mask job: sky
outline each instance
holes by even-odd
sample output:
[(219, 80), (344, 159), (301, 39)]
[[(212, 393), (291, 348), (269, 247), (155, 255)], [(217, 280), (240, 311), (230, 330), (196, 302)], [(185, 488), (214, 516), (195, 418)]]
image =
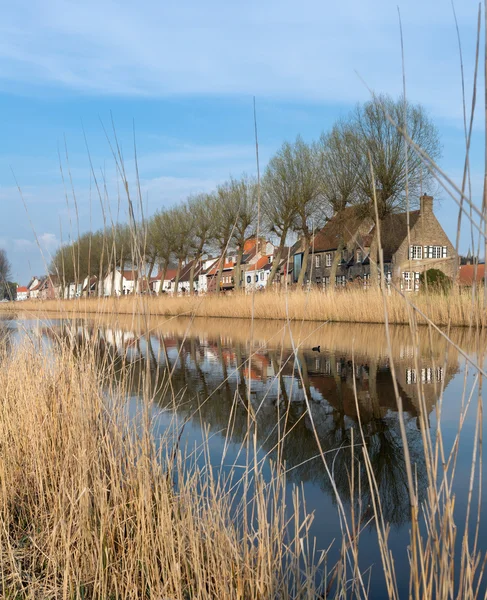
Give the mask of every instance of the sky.
[[(117, 136), (133, 193), (136, 184), (135, 157), (136, 152), (145, 214), (175, 204), (193, 193), (209, 191), (231, 175), (256, 174), (253, 98), (256, 102), (261, 170), (283, 141), (292, 141), (299, 134), (311, 142), (370, 96), (370, 90), (399, 97), (403, 86), (398, 11), (399, 6), (403, 32), (407, 98), (423, 105), (439, 130), (442, 143), (441, 167), (460, 186), (465, 158), (461, 73), (458, 42), (451, 0), (314, 0), (180, 1), (142, 0), (138, 2), (98, 0), (16, 0), (3, 6), (0, 27), (0, 247), (5, 248), (13, 267), (13, 279), (25, 285), (31, 276), (45, 273), (52, 254), (60, 244), (76, 237), (78, 232), (104, 227), (100, 196), (107, 204), (106, 219), (126, 221), (127, 208), (112, 151)], [(478, 4), (464, 0), (455, 4), (462, 46), (467, 107), (470, 111), (473, 82)], [(470, 159), (473, 200), (481, 203), (484, 167), (483, 94), (479, 92)], [(449, 195), (440, 188), (435, 211), (451, 240), (455, 243), (458, 209)], [(463, 226), (460, 250), (466, 252), (471, 245), (470, 228)], [(483, 72), (477, 84), (483, 89)]]

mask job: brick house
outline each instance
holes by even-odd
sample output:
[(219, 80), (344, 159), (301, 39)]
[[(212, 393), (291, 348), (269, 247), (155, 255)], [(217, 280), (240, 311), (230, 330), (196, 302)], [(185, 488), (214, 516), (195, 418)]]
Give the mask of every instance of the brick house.
[[(381, 241), (383, 250), (385, 276), (388, 281), (392, 281), (406, 291), (413, 291), (419, 289), (419, 278), (421, 273), (432, 268), (442, 270), (448, 277), (453, 277), (458, 266), (458, 258), (454, 247), (433, 212), (433, 197), (424, 194), (420, 199), (420, 210), (409, 211), (409, 238), (407, 212), (388, 215), (382, 223)], [(370, 253), (372, 244), (376, 234), (376, 227), (372, 218), (364, 215), (361, 207), (349, 207), (332, 218), (314, 237), (311, 243), (310, 252), (305, 281), (320, 285), (345, 285), (352, 282), (368, 283), (370, 279)], [(293, 255), (293, 282), (297, 281), (301, 267), (304, 248), (301, 243)], [(334, 283), (330, 281), (334, 265), (336, 270)]]

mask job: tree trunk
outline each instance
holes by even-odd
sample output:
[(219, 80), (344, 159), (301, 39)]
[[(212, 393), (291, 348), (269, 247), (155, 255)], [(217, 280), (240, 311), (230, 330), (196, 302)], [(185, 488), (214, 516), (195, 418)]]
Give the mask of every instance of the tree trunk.
[(273, 264), (267, 281), (267, 287), (270, 288), (272, 284), (274, 279), (281, 260), (282, 254), (284, 248), (285, 242), (287, 235), (287, 229), (282, 232), (282, 233), (277, 251), (274, 256), (273, 260)]
[(240, 290), (241, 286), (241, 265), (243, 254), (243, 244), (240, 244), (237, 255), (237, 260), (235, 270), (235, 289)]
[(330, 285), (333, 289), (336, 284), (336, 278), (338, 266), (341, 261), (341, 255), (344, 248), (344, 241), (342, 237), (339, 242), (338, 248), (336, 249), (331, 268), (330, 277)]
[(163, 289), (163, 286), (167, 271), (168, 267), (169, 260), (165, 260), (161, 269), (161, 273), (160, 284), (159, 293), (162, 293)]
[(195, 257), (192, 262), (192, 265), (190, 270), (189, 283), (189, 294), (191, 297), (194, 293), (194, 277), (195, 269), (196, 265), (199, 260), (199, 257)]
[(220, 292), (220, 287), (222, 274), (225, 262), (225, 258), (224, 254), (226, 246), (226, 244), (225, 243), (222, 247), (222, 249), (221, 256), (218, 262), (219, 262), (217, 270), (216, 279), (216, 289), (215, 289), (217, 296)]
[(178, 260), (178, 265), (176, 274), (175, 279), (175, 283), (173, 295), (177, 296), (181, 269), (183, 260), (184, 259), (180, 257)]
[(203, 251), (203, 245), (201, 245), (196, 254), (194, 258), (190, 272), (189, 285), (190, 287), (189, 294), (192, 295), (194, 294), (194, 276), (196, 265), (201, 259)]
[(303, 285), (307, 267), (310, 250), (310, 241), (309, 236), (305, 236), (305, 248), (302, 261), (301, 270), (298, 279), (297, 283), (298, 287)]
[(372, 241), (370, 249), (369, 261), (370, 265), (370, 282), (372, 287), (378, 287), (378, 275), (379, 271), (378, 266), (378, 243), (377, 232), (376, 232)]

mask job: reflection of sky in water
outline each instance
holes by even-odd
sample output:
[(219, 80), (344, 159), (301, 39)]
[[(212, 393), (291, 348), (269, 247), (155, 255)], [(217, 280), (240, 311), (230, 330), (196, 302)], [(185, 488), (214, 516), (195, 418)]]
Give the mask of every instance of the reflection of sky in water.
[[(184, 328), (175, 332), (161, 329), (147, 334), (124, 328), (94, 326), (88, 323), (18, 321), (11, 343), (16, 344), (26, 334), (45, 349), (55, 344), (56, 335), (64, 334), (82, 345), (84, 339), (96, 340), (127, 362), (133, 382), (128, 408), (135, 423), (144, 410), (137, 393), (142, 374), (149, 372), (153, 390), (158, 390), (151, 410), (156, 438), (171, 429), (176, 437), (185, 422), (180, 448), (187, 453), (202, 446), (204, 439), (202, 424), (210, 424), (210, 461), (216, 467), (225, 469), (236, 463), (244, 466), (246, 458), (241, 449), (247, 431), (248, 415), (246, 403), (249, 398), (258, 427), (259, 457), (277, 458), (276, 446), (280, 431), (288, 431), (282, 452), (288, 471), (288, 500), (290, 507), (292, 484), (301, 484), (305, 494), (307, 510), (315, 514), (311, 532), (316, 536), (318, 549), (325, 547), (342, 536), (331, 485), (318, 452), (312, 429), (314, 425), (341, 495), (349, 504), (348, 477), (353, 463), (362, 478), (364, 510), (369, 517), (369, 498), (358, 446), (352, 463), (350, 448), (353, 430), (355, 443), (359, 442), (358, 420), (360, 415), (386, 518), (394, 525), (388, 542), (395, 555), (396, 571), (400, 590), (406, 592), (408, 583), (409, 506), (397, 410), (389, 359), (383, 345), (378, 347), (373, 337), (383, 335), (383, 328), (368, 329), (359, 345), (361, 327), (344, 325), (330, 330), (335, 336), (327, 335), (320, 354), (311, 351), (311, 343), (301, 346), (295, 357), (288, 344), (258, 342), (252, 353), (245, 338), (194, 329), (191, 335), (184, 335)], [(420, 495), (424, 495), (426, 480), (419, 416), (419, 389), (424, 395), (431, 435), (436, 434), (438, 397), (444, 385), (441, 420), (444, 446), (447, 454), (453, 445), (457, 432), (464, 385), (465, 361), (456, 351), (449, 350), (447, 363), (441, 338), (434, 336), (432, 348), (425, 330), (421, 335), (421, 352), (419, 356), (407, 335), (393, 328), (393, 354), (399, 391), (404, 406), (406, 426), (411, 455), (415, 465)], [(463, 530), (475, 428), (476, 394), (464, 424), (458, 456), (454, 489), (456, 497), (456, 519), (459, 532)], [(381, 560), (373, 527), (369, 527), (361, 534), (362, 567), (373, 566), (371, 578), (375, 587), (374, 598), (381, 598)], [(176, 394), (185, 393), (176, 414), (164, 407), (171, 406), (168, 388), (160, 385), (169, 370), (172, 374), (172, 385)], [(469, 367), (466, 388), (469, 395), (474, 383), (475, 370)], [(329, 566), (337, 556), (336, 547), (329, 560)], [(483, 525), (480, 540), (486, 537), (487, 529)], [(305, 396), (309, 399), (311, 414), (306, 409)], [(359, 406), (357, 411), (355, 387)]]

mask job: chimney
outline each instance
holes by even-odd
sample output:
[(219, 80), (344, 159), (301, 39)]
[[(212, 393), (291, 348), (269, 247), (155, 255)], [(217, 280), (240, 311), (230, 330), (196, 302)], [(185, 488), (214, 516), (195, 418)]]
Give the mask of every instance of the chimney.
[(429, 195), (423, 194), (420, 198), (420, 209), (421, 213), (432, 213), (433, 211), (433, 197)]

